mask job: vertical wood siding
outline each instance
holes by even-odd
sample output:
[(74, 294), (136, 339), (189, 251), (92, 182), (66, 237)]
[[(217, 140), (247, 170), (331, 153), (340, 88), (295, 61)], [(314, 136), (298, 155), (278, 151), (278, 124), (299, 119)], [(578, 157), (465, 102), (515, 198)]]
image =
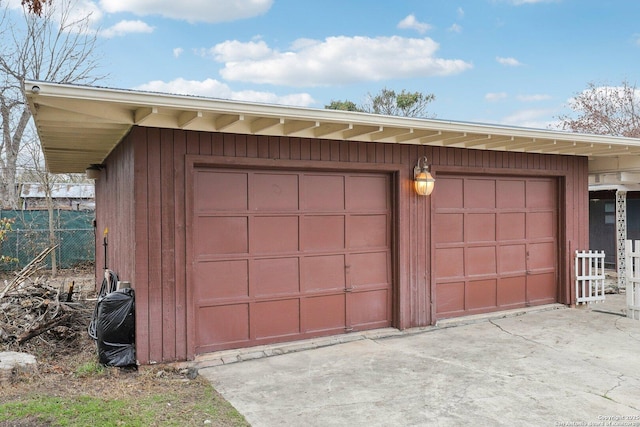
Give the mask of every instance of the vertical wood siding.
[[(108, 179), (97, 181), (96, 190), (99, 213), (97, 245), (101, 243), (101, 228), (110, 227), (110, 266), (125, 280), (131, 280), (136, 290), (137, 358), (142, 363), (183, 360), (189, 356), (186, 339), (188, 310), (186, 274), (185, 196), (185, 155), (216, 156), (265, 160), (265, 166), (274, 159), (313, 161), (324, 168), (351, 162), (400, 165), (409, 177), (418, 158), (426, 155), (435, 175), (452, 171), (473, 174), (500, 174), (557, 176), (560, 192), (559, 254), (560, 302), (570, 304), (573, 299), (570, 283), (572, 250), (588, 248), (588, 174), (586, 157), (579, 157), (485, 151), (443, 147), (366, 143), (313, 139), (226, 134), (147, 128), (135, 128), (107, 159)], [(437, 185), (432, 197), (417, 197), (413, 191), (410, 179), (404, 178), (396, 186), (397, 220), (401, 229), (396, 231), (395, 251), (397, 255), (394, 326), (401, 328), (429, 325), (433, 320), (431, 309), (431, 206), (434, 197), (447, 197), (438, 194)]]

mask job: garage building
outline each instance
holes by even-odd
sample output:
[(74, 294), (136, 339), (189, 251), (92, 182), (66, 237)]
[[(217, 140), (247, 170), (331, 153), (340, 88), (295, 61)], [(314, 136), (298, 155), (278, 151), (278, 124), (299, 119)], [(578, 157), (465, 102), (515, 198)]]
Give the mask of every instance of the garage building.
[[(588, 196), (589, 158), (639, 154), (638, 140), (469, 123), (396, 117), (30, 81), (24, 84), (51, 173), (99, 171), (96, 181), (97, 248), (102, 246), (102, 230), (109, 228), (108, 266), (136, 290), (136, 354), (141, 363), (187, 360), (206, 352), (387, 327), (402, 329), (431, 325), (440, 319), (553, 303), (574, 304), (573, 253), (589, 247)], [(433, 193), (424, 197), (414, 191), (414, 169), (427, 165), (435, 181)], [(103, 266), (101, 249), (95, 264)]]

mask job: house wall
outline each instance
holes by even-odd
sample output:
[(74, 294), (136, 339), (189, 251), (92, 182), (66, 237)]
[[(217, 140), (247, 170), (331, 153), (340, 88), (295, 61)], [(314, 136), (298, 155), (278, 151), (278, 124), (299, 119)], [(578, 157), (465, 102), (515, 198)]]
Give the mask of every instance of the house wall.
[[(419, 197), (412, 191), (411, 174), (418, 157), (427, 156), (436, 180), (438, 173), (547, 176), (557, 177), (559, 185), (559, 260), (560, 302), (570, 304), (573, 299), (571, 283), (572, 252), (589, 247), (587, 157), (579, 157), (485, 151), (454, 148), (353, 142), (286, 137), (253, 136), (135, 127), (107, 160), (108, 179), (98, 181), (96, 188), (98, 208), (98, 235), (104, 226), (110, 226), (110, 265), (124, 281), (130, 278), (136, 291), (137, 358), (142, 363), (183, 360), (191, 356), (187, 344), (188, 299), (187, 284), (185, 209), (188, 194), (185, 190), (187, 156), (211, 157), (214, 162), (229, 161), (242, 166), (244, 161), (255, 167), (276, 167), (285, 165), (343, 169), (351, 163), (397, 171), (394, 198), (396, 204), (395, 239), (396, 287), (394, 325), (399, 328), (428, 325), (434, 320), (431, 308), (431, 206), (435, 197), (447, 197), (438, 193), (438, 185), (431, 197)], [(112, 195), (113, 191), (127, 194)]]
[[(100, 178), (95, 181), (96, 203), (96, 229), (96, 281), (98, 289), (103, 279), (105, 266), (118, 274), (121, 281), (132, 281), (135, 274), (135, 264), (133, 256), (135, 246), (134, 199), (134, 152), (131, 138), (127, 138), (124, 142), (117, 146), (105, 162), (106, 167), (101, 173)], [(107, 239), (107, 259), (105, 264), (104, 231), (108, 228)]]

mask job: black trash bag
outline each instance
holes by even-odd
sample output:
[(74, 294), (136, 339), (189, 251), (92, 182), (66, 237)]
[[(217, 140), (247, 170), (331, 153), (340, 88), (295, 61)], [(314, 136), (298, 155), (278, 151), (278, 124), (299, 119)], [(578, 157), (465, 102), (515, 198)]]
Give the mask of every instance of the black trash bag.
[(108, 294), (98, 302), (96, 328), (98, 354), (100, 363), (107, 366), (124, 367), (136, 366), (135, 347), (135, 321), (134, 298), (134, 290), (130, 288), (124, 288)]

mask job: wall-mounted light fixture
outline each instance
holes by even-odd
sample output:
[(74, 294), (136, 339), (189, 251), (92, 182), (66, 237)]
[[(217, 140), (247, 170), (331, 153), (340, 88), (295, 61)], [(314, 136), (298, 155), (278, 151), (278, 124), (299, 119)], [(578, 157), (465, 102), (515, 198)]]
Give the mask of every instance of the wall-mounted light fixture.
[(91, 179), (95, 180), (99, 178), (102, 170), (105, 169), (105, 165), (96, 164), (92, 164), (85, 170), (87, 179)]
[(435, 180), (429, 171), (429, 167), (427, 164), (427, 157), (425, 156), (420, 158), (414, 168), (414, 186), (415, 190), (418, 195), (427, 196), (431, 194), (434, 188)]

